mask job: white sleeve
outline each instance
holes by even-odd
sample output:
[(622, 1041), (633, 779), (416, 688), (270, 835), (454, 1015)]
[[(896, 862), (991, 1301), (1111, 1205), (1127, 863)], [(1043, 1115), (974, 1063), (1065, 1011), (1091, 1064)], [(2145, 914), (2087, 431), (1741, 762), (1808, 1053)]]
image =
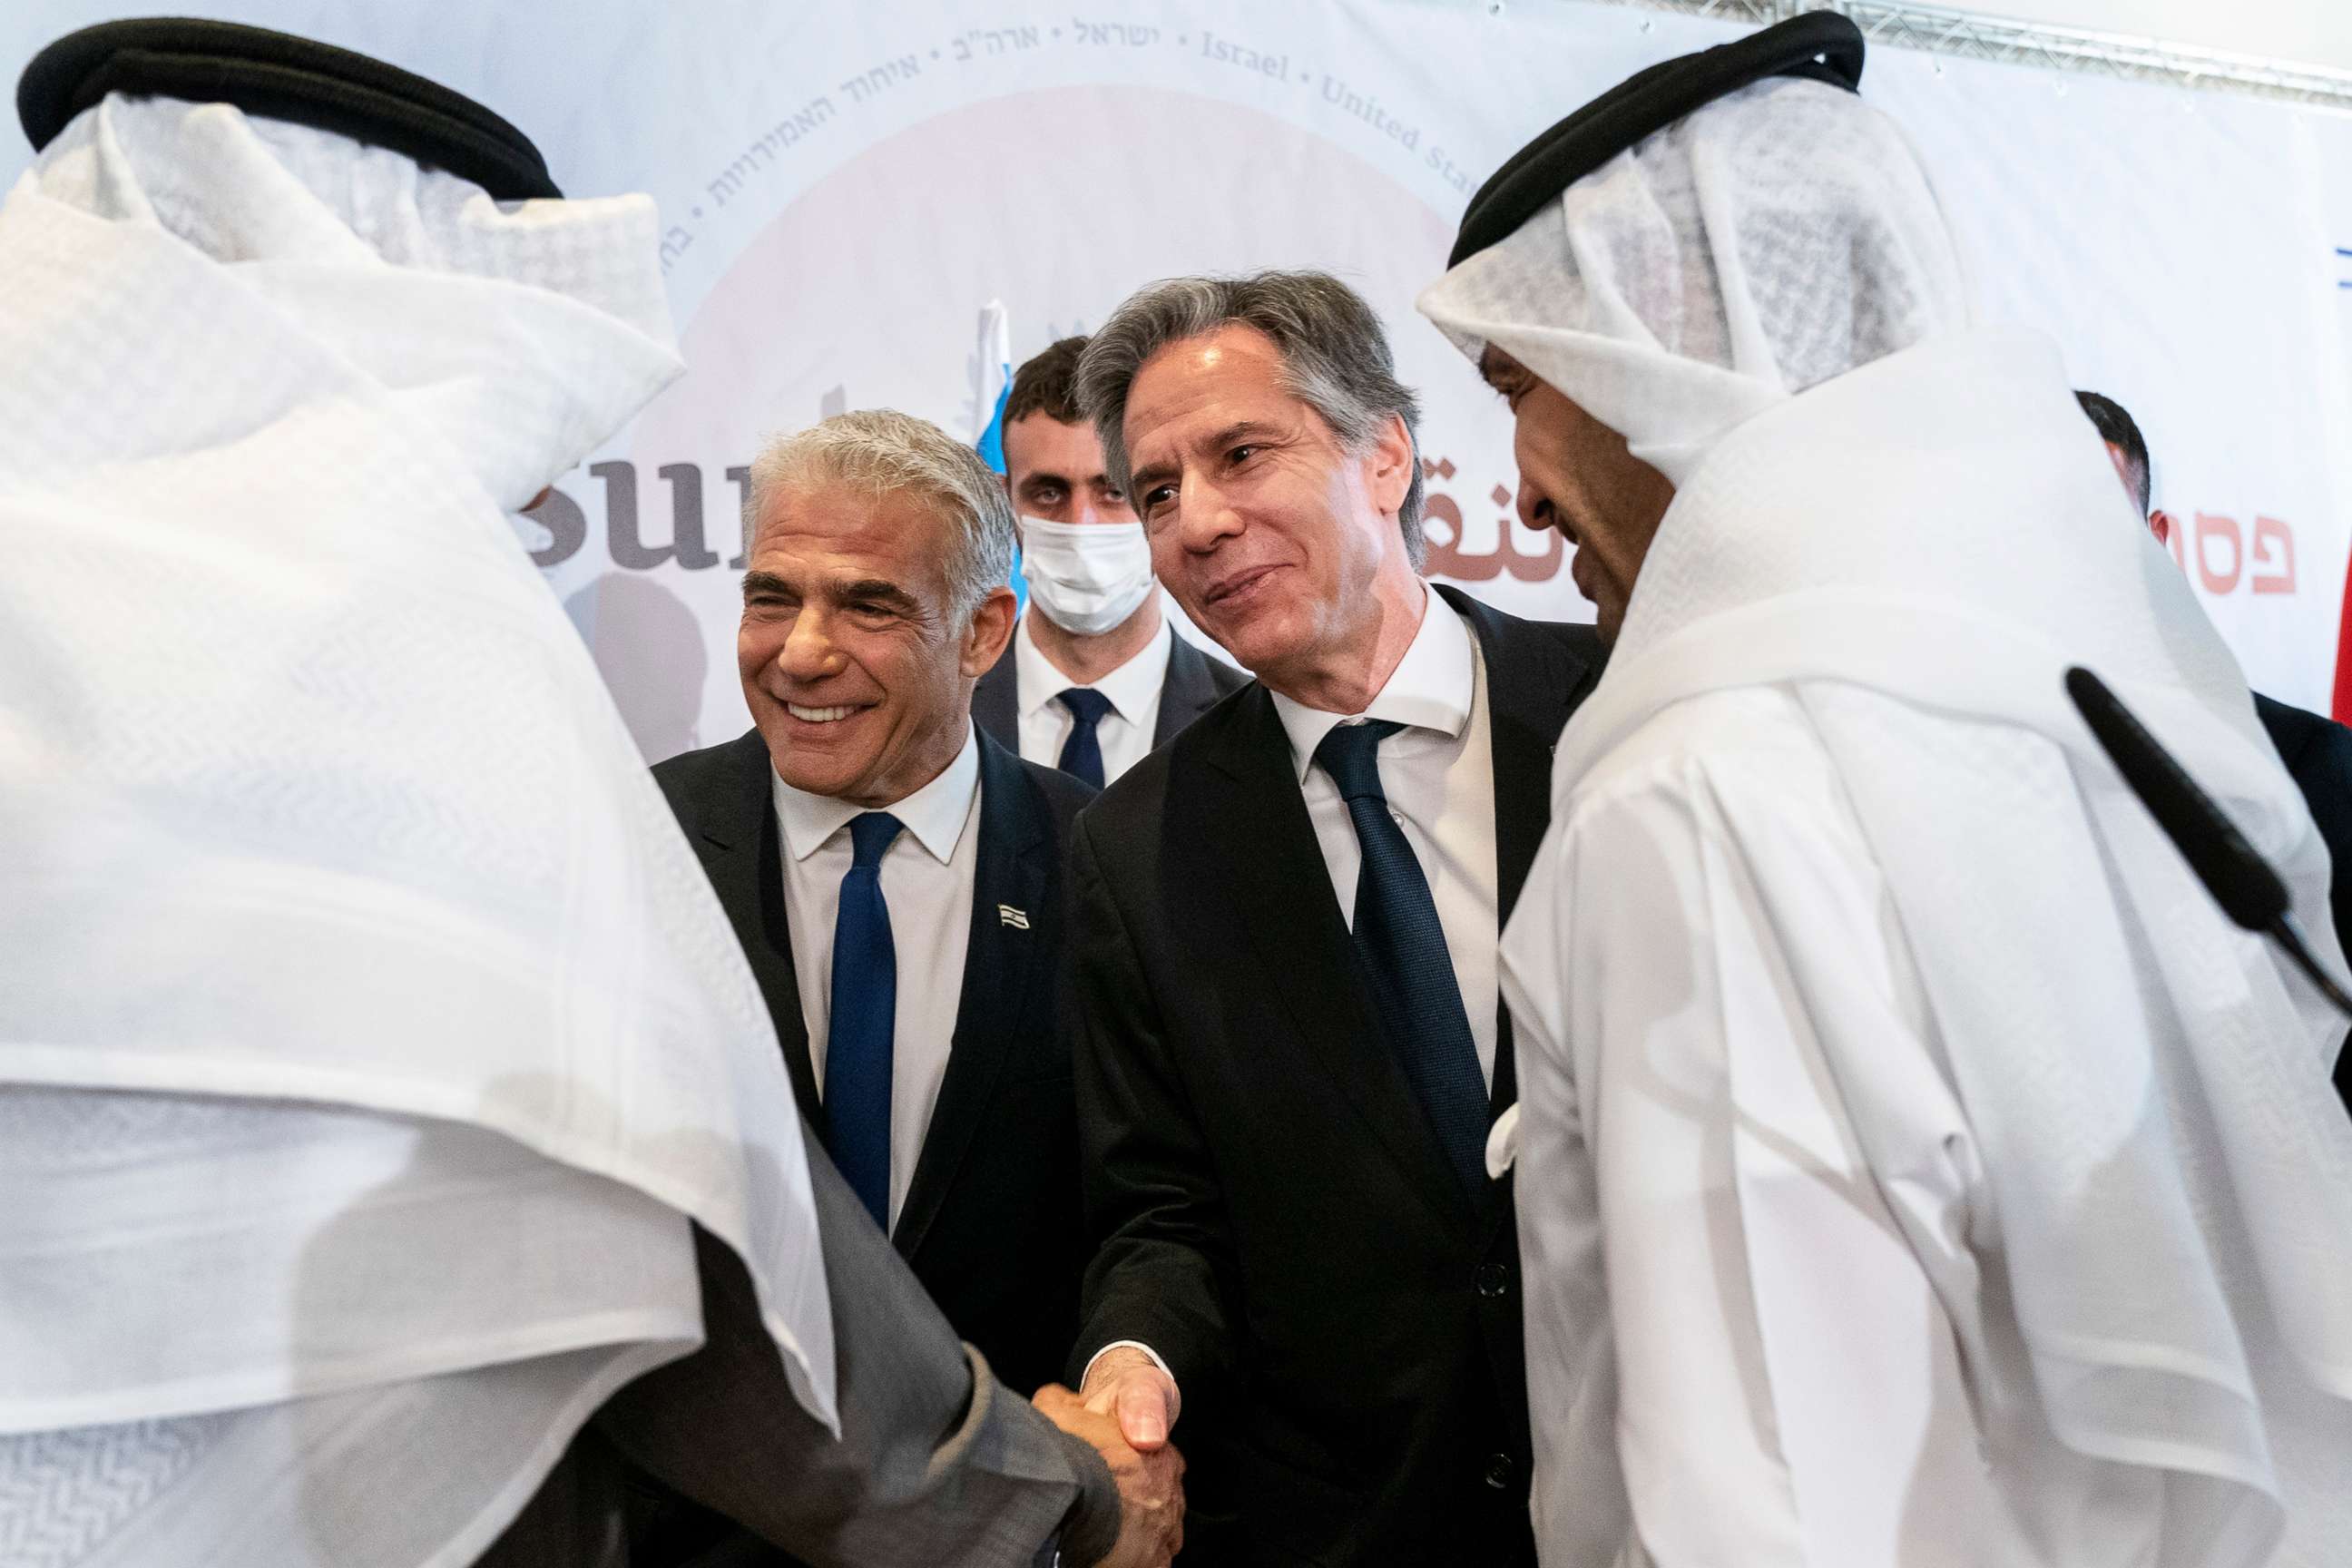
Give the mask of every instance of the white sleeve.
[(1129, 1340), (1117, 1340), (1105, 1344), (1092, 1355), (1083, 1370), (1079, 1380), (1081, 1388), (1095, 1364), (1110, 1351), (1120, 1348), (1129, 1348), (1140, 1351), (1161, 1373), (1169, 1377), (1171, 1384), (1175, 1382), (1171, 1372), (1162, 1358), (1149, 1345), (1138, 1341)]
[[(1540, 1063), (1523, 1068), (1519, 1175), (1533, 1402), (1592, 1403), (1594, 1361), (1617, 1378), (1614, 1429), (1556, 1427), (1554, 1448), (1612, 1442), (1640, 1549), (1661, 1568), (1937, 1568), (1999, 1561), (1972, 1512), (1993, 1511), (1946, 1300), (1975, 1293), (1964, 1247), (1941, 1244), (1964, 1229), (1968, 1171), (1944, 1140), (1966, 1131), (1930, 1053), (1924, 1011), (1872, 859), (1832, 783), (1781, 778), (1745, 759), (1729, 799), (1689, 761), (1578, 807), (1552, 850), (1550, 931), (1564, 967)], [(1615, 1356), (1586, 1357), (1571, 1388), (1543, 1387), (1558, 1369), (1538, 1366), (1539, 1336), (1604, 1310)], [(1892, 1205), (1873, 1172), (1892, 1166), (1904, 1176)], [(1550, 1492), (1573, 1512), (1574, 1495), (1544, 1475), (1537, 1505)], [(1842, 1070), (1854, 1055), (1877, 1061), (1858, 1083)], [(1598, 1255), (1578, 1292), (1577, 1247)], [(1589, 1236), (1551, 1211), (1582, 1209)]]

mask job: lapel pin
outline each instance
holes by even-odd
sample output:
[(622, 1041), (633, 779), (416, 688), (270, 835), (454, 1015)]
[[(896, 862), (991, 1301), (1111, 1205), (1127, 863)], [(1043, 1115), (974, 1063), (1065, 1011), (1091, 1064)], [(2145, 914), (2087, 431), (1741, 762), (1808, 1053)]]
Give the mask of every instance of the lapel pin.
[(1024, 910), (1004, 904), (999, 904), (998, 909), (1002, 925), (1024, 931), (1030, 929), (1030, 921)]

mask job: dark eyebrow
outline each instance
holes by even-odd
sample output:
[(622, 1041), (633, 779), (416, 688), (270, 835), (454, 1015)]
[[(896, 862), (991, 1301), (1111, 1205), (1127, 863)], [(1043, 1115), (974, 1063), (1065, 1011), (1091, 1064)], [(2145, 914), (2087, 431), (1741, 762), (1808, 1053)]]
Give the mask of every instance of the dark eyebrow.
[(870, 602), (910, 612), (919, 608), (915, 597), (895, 583), (879, 578), (858, 580), (833, 586), (827, 592), (834, 602)]
[(1178, 465), (1172, 462), (1162, 462), (1130, 471), (1129, 491), (1138, 497), (1147, 494), (1154, 486), (1170, 479), (1177, 470)]
[(1059, 473), (1041, 470), (1024, 476), (1019, 488), (1024, 491), (1045, 485), (1055, 485), (1066, 489), (1076, 488), (1071, 480)]
[[(822, 590), (834, 603), (862, 602), (880, 604), (910, 612), (920, 608), (915, 597), (898, 584), (886, 579), (873, 578), (827, 585)], [(742, 580), (742, 591), (746, 601), (761, 595), (773, 595), (789, 598), (799, 598), (802, 590), (790, 580), (775, 573), (755, 570), (747, 572)]]
[[(1277, 426), (1255, 420), (1241, 420), (1223, 427), (1205, 438), (1199, 449), (1220, 453), (1227, 447), (1253, 437), (1267, 441), (1279, 438), (1283, 433)], [(1127, 493), (1136, 496), (1147, 495), (1153, 486), (1170, 479), (1179, 465), (1172, 462), (1162, 462), (1133, 470)]]
[(1271, 438), (1278, 434), (1275, 427), (1258, 421), (1244, 420), (1226, 426), (1209, 437), (1206, 446), (1207, 449), (1218, 452), (1230, 446), (1243, 442), (1245, 437)]

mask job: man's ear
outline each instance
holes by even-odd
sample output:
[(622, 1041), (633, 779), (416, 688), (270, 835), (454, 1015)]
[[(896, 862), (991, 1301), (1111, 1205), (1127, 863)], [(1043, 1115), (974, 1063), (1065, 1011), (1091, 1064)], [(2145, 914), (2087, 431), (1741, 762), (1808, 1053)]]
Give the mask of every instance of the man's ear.
[(2147, 520), (2147, 524), (2159, 544), (2169, 544), (2175, 521), (2168, 513), (2160, 510), (2150, 511)]
[(1417, 459), (1412, 436), (1401, 415), (1389, 415), (1383, 431), (1375, 438), (1363, 456), (1369, 495), (1377, 510), (1384, 513), (1398, 512), (1409, 492)]
[(993, 668), (1003, 652), (1013, 632), (1017, 614), (1017, 601), (1010, 586), (1001, 585), (992, 590), (972, 614), (964, 634), (960, 668), (964, 675), (975, 679)]

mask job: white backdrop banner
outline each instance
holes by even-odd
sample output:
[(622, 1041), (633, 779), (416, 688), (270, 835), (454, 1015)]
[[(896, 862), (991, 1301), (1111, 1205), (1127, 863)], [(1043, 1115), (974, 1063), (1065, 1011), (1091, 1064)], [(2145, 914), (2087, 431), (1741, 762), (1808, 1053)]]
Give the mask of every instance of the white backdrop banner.
[[(194, 11), (289, 29), (383, 57), (481, 99), (531, 133), (567, 191), (651, 191), (665, 213), (664, 262), (690, 373), (518, 531), (582, 629), (649, 759), (730, 738), (748, 725), (732, 663), (742, 473), (761, 437), (847, 407), (895, 405), (977, 437), (994, 399), (985, 307), (1003, 302), (1016, 363), (1060, 335), (1094, 327), (1137, 285), (1173, 274), (1316, 266), (1349, 279), (1386, 317), (1403, 377), (1424, 394), (1433, 573), (1516, 612), (1588, 620), (1556, 537), (1516, 523), (1507, 417), (1410, 300), (1439, 271), (1470, 192), (1529, 135), (1643, 64), (1737, 36), (1731, 25), (1577, 0), (1117, 0), (1054, 11), (981, 0), (773, 5), (756, 0), (561, 0), (487, 7), (392, 7), (359, 0), (248, 0)], [(2352, 521), (2351, 289), (2352, 127), (2322, 110), (1887, 49), (1871, 55), (1864, 92), (1908, 128), (1960, 235), (1985, 317), (2032, 325), (2057, 339), (2079, 384), (2114, 395), (2138, 416), (2156, 453), (2159, 503), (2179, 517), (2179, 559), (2258, 688), (2303, 706), (2328, 708)], [(127, 9), (82, 0), (17, 0), (0, 18), (0, 61), (13, 71), (48, 38)]]

